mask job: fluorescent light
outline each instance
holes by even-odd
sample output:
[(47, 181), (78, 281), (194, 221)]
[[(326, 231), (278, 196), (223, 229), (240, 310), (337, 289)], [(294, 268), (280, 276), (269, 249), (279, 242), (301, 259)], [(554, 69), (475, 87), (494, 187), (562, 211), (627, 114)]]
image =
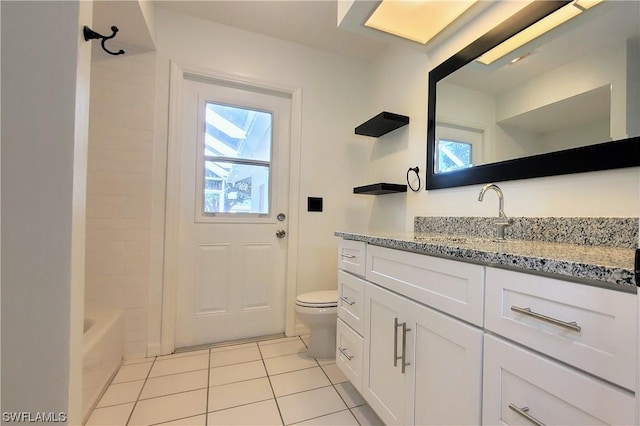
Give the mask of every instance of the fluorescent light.
[(583, 9), (583, 10), (587, 10), (596, 5), (602, 2), (604, 0), (576, 0), (573, 4), (577, 7)]
[(364, 25), (366, 26), (423, 44), (430, 40), (451, 23), (478, 0), (459, 0), (455, 1), (445, 0), (383, 0)]
[(539, 21), (523, 30), (479, 57), (477, 61), (482, 63), (488, 65), (547, 32), (578, 15), (583, 11), (589, 9), (603, 0), (577, 0), (574, 2), (561, 8)]

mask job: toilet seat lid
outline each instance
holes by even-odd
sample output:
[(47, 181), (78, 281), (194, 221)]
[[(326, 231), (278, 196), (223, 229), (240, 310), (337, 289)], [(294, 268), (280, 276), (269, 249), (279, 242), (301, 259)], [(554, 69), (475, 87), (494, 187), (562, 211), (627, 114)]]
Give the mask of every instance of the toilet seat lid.
[(337, 290), (326, 290), (324, 291), (317, 291), (305, 293), (298, 295), (296, 299), (296, 303), (301, 306), (316, 307), (330, 307), (337, 306)]

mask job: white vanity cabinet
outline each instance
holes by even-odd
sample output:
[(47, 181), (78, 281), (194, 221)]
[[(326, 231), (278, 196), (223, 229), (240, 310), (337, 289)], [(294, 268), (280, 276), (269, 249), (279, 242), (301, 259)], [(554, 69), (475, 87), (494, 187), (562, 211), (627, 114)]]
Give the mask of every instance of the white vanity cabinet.
[(367, 250), (364, 319), (364, 362), (362, 392), (364, 398), (386, 424), (437, 424), (479, 424), (481, 411), (482, 348), (482, 330), (431, 308), (427, 304), (443, 309), (446, 314), (452, 311), (471, 320), (482, 322), (483, 267), (368, 245)]
[(419, 425), (480, 424), (488, 425), (505, 424), (638, 424), (636, 401), (638, 366), (638, 308), (636, 295), (537, 275), (408, 252), (350, 241), (347, 256), (340, 256), (339, 281), (338, 337), (337, 364), (385, 424)]
[(482, 363), (482, 330), (445, 315), (374, 284), (367, 283), (365, 289), (365, 350), (362, 395), (386, 424), (411, 425), (476, 424), (480, 422)]
[(364, 292), (365, 282), (361, 277), (365, 276), (366, 243), (356, 241), (344, 240), (339, 243), (338, 256), (338, 298), (337, 305), (338, 315), (336, 337), (336, 364), (359, 392), (362, 390), (362, 382), (364, 341), (363, 337), (364, 323)]
[(636, 299), (634, 295), (544, 277), (487, 267), (486, 280), (485, 328), (488, 333), (484, 338), (483, 424), (519, 424), (526, 422), (537, 424), (635, 424), (635, 398), (637, 314)]

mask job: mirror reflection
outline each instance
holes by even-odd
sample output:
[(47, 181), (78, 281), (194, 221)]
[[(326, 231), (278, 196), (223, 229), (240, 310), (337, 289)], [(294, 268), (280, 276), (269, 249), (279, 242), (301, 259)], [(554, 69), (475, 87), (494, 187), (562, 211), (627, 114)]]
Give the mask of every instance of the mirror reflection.
[[(569, 19), (538, 37), (487, 64), (474, 60), (437, 83), (434, 173), (449, 172), (465, 168), (605, 142), (640, 136), (640, 25), (640, 1), (592, 1), (585, 7), (581, 5)], [(559, 9), (576, 8), (573, 3)]]

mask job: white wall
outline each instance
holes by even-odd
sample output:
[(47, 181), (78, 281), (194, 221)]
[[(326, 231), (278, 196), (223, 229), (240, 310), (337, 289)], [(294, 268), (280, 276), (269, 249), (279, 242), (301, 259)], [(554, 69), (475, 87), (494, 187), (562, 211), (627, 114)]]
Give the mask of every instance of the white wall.
[[(410, 121), (409, 125), (371, 141), (373, 148), (370, 158), (370, 165), (367, 174), (371, 183), (378, 182), (405, 183), (407, 168), (419, 166), (423, 184), (425, 170), (426, 144), (419, 141), (426, 141), (426, 128), (427, 104), (425, 94), (427, 90), (427, 71), (431, 65), (428, 57), (422, 54), (388, 49), (375, 64), (375, 80), (373, 86), (374, 95), (371, 110), (376, 111), (384, 110), (409, 116)], [(373, 231), (393, 231), (404, 230), (408, 222), (413, 223), (414, 212), (417, 207), (415, 194), (410, 191), (406, 194), (394, 194), (375, 196), (368, 227)]]
[[(391, 133), (376, 141), (373, 152), (381, 155), (372, 156), (368, 174), (375, 180), (385, 180), (404, 184), (406, 169), (420, 165), (422, 181), (425, 177), (426, 145), (426, 114), (428, 71), (455, 53), (467, 43), (481, 34), (481, 28), (476, 35), (461, 33), (427, 57), (421, 53), (397, 50), (382, 56), (376, 63), (376, 77), (373, 104), (380, 108), (410, 116), (411, 120), (408, 128)], [(627, 169), (523, 180), (499, 183), (505, 194), (505, 210), (509, 216), (609, 216), (618, 217), (638, 215), (640, 202), (638, 179), (640, 168)], [(386, 195), (377, 197), (373, 206), (369, 223), (370, 230), (391, 232), (412, 231), (414, 216), (497, 216), (497, 201), (487, 197), (483, 203), (476, 201), (480, 185), (428, 191), (396, 195)]]
[(98, 48), (94, 53), (91, 75), (91, 99), (88, 168), (87, 199), (86, 308), (88, 316), (94, 311), (123, 310), (125, 329), (125, 358), (146, 357), (147, 345), (148, 294), (150, 279), (151, 229), (151, 199), (156, 88), (156, 53), (135, 54), (131, 52), (121, 56), (110, 56)]
[[(164, 124), (158, 125), (157, 152), (166, 146), (167, 95), (169, 60), (179, 64), (281, 87), (302, 90), (300, 199), (298, 205), (291, 208), (299, 210), (297, 284), (297, 293), (314, 290), (336, 288), (336, 275), (335, 256), (337, 245), (333, 232), (340, 229), (365, 230), (372, 198), (352, 195), (352, 187), (369, 183), (366, 171), (372, 148), (372, 140), (354, 136), (354, 127), (379, 112), (372, 108), (370, 91), (372, 78), (370, 64), (191, 17), (158, 9), (155, 22), (158, 53), (158, 86), (165, 89), (159, 93), (159, 105), (163, 105), (164, 113), (157, 116)], [(158, 324), (160, 314), (161, 280), (154, 280), (151, 285), (151, 302), (156, 313), (149, 323)], [(306, 212), (307, 197), (324, 197), (324, 211), (319, 213)], [(154, 206), (163, 204), (160, 199), (162, 180), (154, 178)], [(150, 333), (150, 345), (155, 346), (159, 334), (157, 329)], [(167, 160), (157, 157), (156, 170), (161, 170)], [(162, 214), (159, 208), (155, 212)]]
[(83, 282), (84, 278), (84, 235), (86, 160), (90, 59), (90, 44), (81, 39), (82, 24), (91, 24), (91, 2), (8, 2), (2, 2), (2, 184), (3, 207), (2, 224), (2, 412), (67, 412), (71, 424), (81, 424)]

